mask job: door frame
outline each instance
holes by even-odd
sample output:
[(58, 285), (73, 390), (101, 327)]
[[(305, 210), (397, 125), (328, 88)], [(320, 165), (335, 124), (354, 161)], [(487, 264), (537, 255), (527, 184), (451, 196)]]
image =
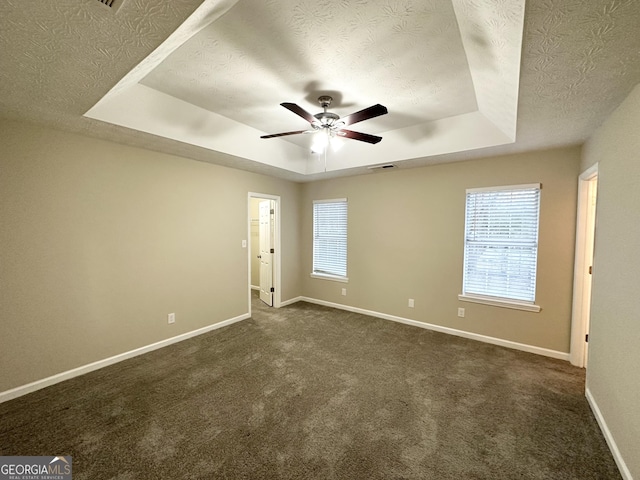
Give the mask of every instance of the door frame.
[(595, 236), (595, 222), (593, 228), (589, 228), (589, 218), (596, 207), (590, 204), (590, 183), (598, 177), (598, 162), (580, 174), (578, 181), (578, 190), (576, 228), (576, 237), (574, 271), (573, 297), (571, 331), (571, 340), (569, 360), (571, 364), (580, 367), (585, 367), (585, 337), (588, 333), (591, 296), (591, 290), (585, 283), (585, 278), (589, 275), (588, 270), (592, 263), (592, 259), (586, 258), (589, 254), (588, 248), (589, 238)]
[(280, 206), (281, 197), (276, 195), (266, 194), (254, 192), (248, 192), (247, 203), (247, 227), (248, 241), (247, 256), (248, 260), (247, 273), (247, 279), (248, 311), (250, 316), (252, 314), (251, 303), (251, 295), (252, 291), (251, 286), (251, 255), (251, 199), (273, 200), (275, 205), (274, 210), (274, 253), (272, 258), (273, 264), (273, 283), (274, 287), (273, 308), (280, 308), (281, 304), (281, 236)]

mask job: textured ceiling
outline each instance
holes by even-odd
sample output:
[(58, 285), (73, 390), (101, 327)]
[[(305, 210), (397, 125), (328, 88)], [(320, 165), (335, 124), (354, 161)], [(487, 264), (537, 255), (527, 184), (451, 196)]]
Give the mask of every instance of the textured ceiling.
[(390, 2), (352, 1), (337, 2), (333, 5), (315, 0), (270, 0), (261, 2), (238, 2), (229, 12), (186, 42), (143, 79), (143, 84), (262, 131), (285, 131), (298, 124), (296, 117), (277, 109), (280, 102), (294, 101), (314, 113), (321, 111), (316, 96), (326, 91), (337, 92), (331, 111), (344, 115), (379, 102), (393, 110), (391, 114), (366, 123), (366, 131), (377, 133), (477, 110), (474, 88), (451, 1)]
[[(402, 168), (583, 142), (640, 80), (640, 3), (636, 0), (527, 0), (521, 48), (511, 46), (523, 2), (507, 0), (388, 1), (301, 1), (225, 2), (124, 0), (116, 13), (95, 0), (64, 0), (53, 2), (4, 0), (0, 5), (0, 115), (182, 156), (301, 181), (367, 172), (366, 163), (356, 163), (360, 152), (352, 152), (351, 168), (326, 172), (310, 169), (301, 171), (284, 164), (267, 164), (235, 150), (239, 124), (259, 133), (304, 128), (297, 117), (277, 105), (290, 100), (314, 112), (313, 98), (326, 90), (335, 92), (338, 102), (334, 111), (343, 115), (378, 102), (388, 106), (390, 115), (358, 124), (360, 131), (383, 134), (384, 140), (363, 156), (390, 157), (390, 147), (406, 142), (407, 153), (398, 164)], [(143, 87), (219, 115), (210, 131), (203, 122), (198, 135), (215, 137), (220, 149), (199, 142), (194, 145), (175, 139), (82, 117), (146, 58), (161, 51), (174, 31), (184, 36), (136, 81)], [(476, 110), (509, 139), (503, 145), (480, 149), (464, 142), (466, 133), (453, 130), (462, 123), (449, 121)], [(460, 152), (430, 149), (428, 140), (439, 133), (460, 139)], [(294, 154), (300, 147), (275, 139), (286, 146), (263, 147)], [(171, 116), (180, 121), (179, 111), (150, 111), (151, 117)], [(209, 22), (199, 21), (198, 12), (209, 2)], [(426, 127), (445, 115), (437, 130)], [(196, 24), (186, 31), (178, 28), (190, 20)], [(193, 124), (183, 123), (182, 130), (197, 130)], [(516, 61), (517, 84), (510, 82)], [(138, 114), (133, 106), (127, 115)]]

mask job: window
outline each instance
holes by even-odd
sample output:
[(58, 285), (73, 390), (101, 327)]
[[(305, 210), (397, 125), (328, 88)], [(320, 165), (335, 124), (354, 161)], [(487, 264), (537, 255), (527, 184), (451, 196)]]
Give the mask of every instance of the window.
[(463, 290), (459, 300), (472, 301), (533, 311), (539, 311), (540, 307), (533, 305), (535, 300), (540, 192), (540, 184), (516, 186), (468, 189), (466, 195), (466, 206), (464, 254)]
[(347, 199), (334, 199), (332, 200), (321, 200), (313, 202), (313, 267), (312, 276), (324, 278), (329, 278), (340, 281), (347, 281)]

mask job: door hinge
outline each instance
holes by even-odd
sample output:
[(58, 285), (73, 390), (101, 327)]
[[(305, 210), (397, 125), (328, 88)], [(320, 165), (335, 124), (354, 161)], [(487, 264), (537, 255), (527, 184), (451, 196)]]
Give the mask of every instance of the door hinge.
[(274, 214), (275, 212), (274, 208), (273, 210), (272, 208), (270, 211), (270, 214)]
[(274, 287), (271, 287), (270, 289), (270, 293), (271, 291), (272, 293), (275, 292), (275, 291)]
[(592, 274), (592, 268), (594, 267), (590, 266), (589, 265), (588, 273), (591, 274)]
[(270, 254), (271, 252), (272, 254), (276, 252), (274, 250), (272, 247), (270, 250)]
[(585, 342), (588, 342), (589, 340), (589, 334), (586, 334), (585, 337)]

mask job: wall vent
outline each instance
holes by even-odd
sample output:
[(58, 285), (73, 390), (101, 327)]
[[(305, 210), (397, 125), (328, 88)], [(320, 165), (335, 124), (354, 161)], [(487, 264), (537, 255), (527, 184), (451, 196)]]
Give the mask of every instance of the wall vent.
[(107, 6), (112, 8), (115, 0), (97, 0), (101, 3)]
[(369, 166), (368, 169), (371, 170), (380, 170), (393, 169), (398, 167), (394, 164), (383, 164), (381, 165)]

